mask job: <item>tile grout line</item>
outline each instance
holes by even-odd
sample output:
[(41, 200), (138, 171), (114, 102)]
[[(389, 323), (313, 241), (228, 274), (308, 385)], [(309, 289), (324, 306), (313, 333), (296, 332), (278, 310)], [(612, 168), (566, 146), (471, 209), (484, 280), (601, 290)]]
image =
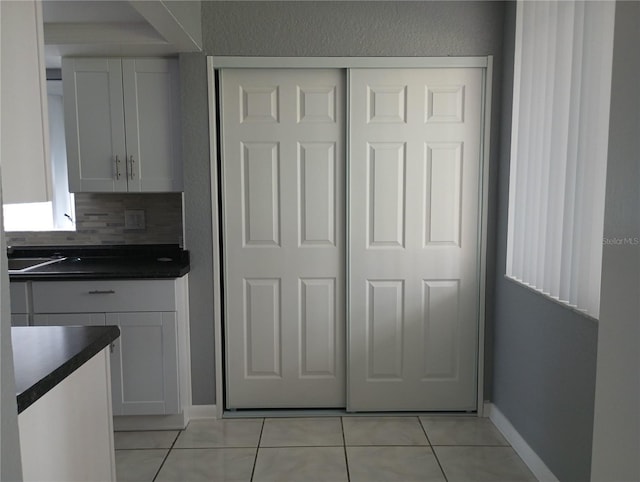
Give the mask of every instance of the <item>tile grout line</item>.
[(250, 481), (253, 481), (257, 464), (257, 459), (260, 448), (262, 442), (262, 438), (264, 431), (265, 424), (267, 419), (266, 418), (262, 418), (262, 422), (260, 434), (256, 448), (252, 470), (251, 474)]
[(152, 480), (152, 482), (155, 482), (166, 461), (174, 447), (176, 442), (183, 430), (179, 430), (164, 458), (163, 459)]
[(347, 453), (346, 436), (345, 438), (344, 427), (343, 418), (341, 415), (340, 420), (341, 428), (343, 444), (343, 448), (344, 452), (346, 469), (347, 475), (347, 482), (350, 482), (350, 477), (349, 462)]
[(417, 418), (419, 424), (422, 429), (424, 434), (427, 439), (427, 441), (437, 463), (445, 480), (445, 482), (448, 482), (448, 479), (443, 467), (437, 455), (434, 447), (430, 440), (426, 430), (419, 416)]

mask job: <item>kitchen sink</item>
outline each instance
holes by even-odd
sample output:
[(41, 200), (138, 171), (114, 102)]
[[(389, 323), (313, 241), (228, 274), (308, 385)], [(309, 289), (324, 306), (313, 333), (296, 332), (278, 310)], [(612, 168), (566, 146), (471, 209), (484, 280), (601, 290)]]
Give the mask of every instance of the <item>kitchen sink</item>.
[(9, 273), (20, 273), (28, 271), (32, 269), (61, 261), (63, 258), (35, 257), (37, 258), (8, 258), (8, 269)]

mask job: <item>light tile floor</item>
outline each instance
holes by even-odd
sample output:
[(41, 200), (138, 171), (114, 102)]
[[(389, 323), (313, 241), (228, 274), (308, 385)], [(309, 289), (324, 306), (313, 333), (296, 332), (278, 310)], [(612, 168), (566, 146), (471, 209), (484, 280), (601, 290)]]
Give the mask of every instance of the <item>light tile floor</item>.
[(344, 482), (479, 481), (512, 482), (537, 480), (488, 418), (459, 417), (397, 416), (389, 417), (257, 418), (251, 419), (195, 420), (183, 431), (139, 432), (115, 432), (117, 478), (119, 482), (189, 482), (210, 481)]

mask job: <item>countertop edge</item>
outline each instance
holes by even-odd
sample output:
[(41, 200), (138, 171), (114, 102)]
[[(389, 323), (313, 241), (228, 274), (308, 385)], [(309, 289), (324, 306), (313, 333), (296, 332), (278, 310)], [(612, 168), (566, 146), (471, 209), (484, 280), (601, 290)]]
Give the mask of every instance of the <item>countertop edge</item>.
[(54, 369), (45, 376), (26, 389), (22, 392), (17, 394), (17, 403), (18, 415), (36, 402), (78, 369), (85, 363), (119, 337), (120, 333), (120, 329), (116, 326), (110, 326), (101, 327), (104, 331), (79, 352)]

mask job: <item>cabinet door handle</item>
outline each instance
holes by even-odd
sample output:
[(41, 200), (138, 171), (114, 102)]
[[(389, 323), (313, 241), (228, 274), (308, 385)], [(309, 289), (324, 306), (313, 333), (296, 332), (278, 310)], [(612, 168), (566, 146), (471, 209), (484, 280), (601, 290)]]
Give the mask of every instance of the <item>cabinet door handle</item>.
[(116, 178), (118, 180), (119, 180), (121, 176), (120, 171), (120, 162), (121, 162), (118, 156), (116, 154), (115, 159)]
[(135, 173), (134, 170), (134, 160), (133, 155), (130, 155), (129, 157), (130, 171), (130, 177), (132, 181), (134, 178)]
[(95, 294), (115, 294), (115, 291), (113, 290), (92, 290), (88, 292), (88, 293), (92, 295)]

